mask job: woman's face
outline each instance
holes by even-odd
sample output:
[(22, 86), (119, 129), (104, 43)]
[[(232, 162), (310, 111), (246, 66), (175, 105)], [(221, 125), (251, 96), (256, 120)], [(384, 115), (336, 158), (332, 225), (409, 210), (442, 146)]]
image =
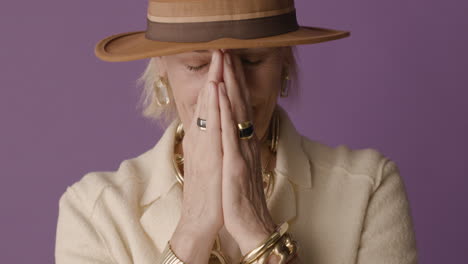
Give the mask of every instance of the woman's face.
[[(272, 113), (276, 104), (281, 85), (281, 76), (283, 68), (283, 57), (285, 53), (283, 48), (253, 48), (249, 49), (233, 49), (227, 51), (233, 56), (238, 56), (241, 60), (247, 86), (242, 89), (249, 89), (253, 114), (253, 120), (257, 136), (261, 139), (267, 131)], [(203, 86), (207, 84), (207, 77), (213, 50), (200, 50), (191, 52), (182, 53), (160, 57), (161, 60), (157, 60), (158, 68), (163, 70), (158, 74), (167, 76), (175, 102), (179, 117), (183, 123), (184, 127), (188, 127), (193, 118), (196, 106), (198, 93)]]

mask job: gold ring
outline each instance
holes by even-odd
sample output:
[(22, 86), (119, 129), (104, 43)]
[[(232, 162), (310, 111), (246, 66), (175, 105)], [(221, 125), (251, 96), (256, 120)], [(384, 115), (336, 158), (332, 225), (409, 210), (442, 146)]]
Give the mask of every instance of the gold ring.
[(253, 136), (254, 132), (254, 128), (253, 125), (251, 121), (246, 121), (237, 124), (239, 132), (239, 138), (242, 139), (249, 139)]

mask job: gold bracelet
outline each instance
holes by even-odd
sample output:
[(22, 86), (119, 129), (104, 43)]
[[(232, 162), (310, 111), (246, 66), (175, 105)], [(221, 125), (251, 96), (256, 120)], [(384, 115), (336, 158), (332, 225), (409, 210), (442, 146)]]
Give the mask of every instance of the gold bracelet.
[(269, 248), (262, 256), (261, 256), (255, 261), (251, 263), (260, 264), (264, 264), (268, 263), (268, 261), (271, 255), (273, 250), (274, 250), (274, 247)]
[(284, 233), (281, 239), (276, 242), (274, 246), (269, 249), (259, 258), (252, 263), (259, 264), (267, 264), (273, 254), (279, 257), (279, 261), (278, 264), (285, 264), (297, 255), (298, 247), (297, 242), (292, 239), (289, 233)]
[(297, 241), (293, 240), (289, 233), (285, 233), (280, 241), (277, 242), (273, 248), (270, 254), (271, 255), (275, 255), (279, 257), (280, 259), (278, 264), (286, 264), (293, 256), (297, 254), (298, 248)]
[(296, 241), (292, 239), (291, 235), (288, 233), (284, 233), (278, 241), (271, 247), (267, 250), (256, 260), (249, 263), (256, 264), (267, 264), (273, 254), (279, 257), (279, 261), (278, 264), (286, 264), (297, 255), (298, 249), (298, 245)]
[(181, 260), (179, 259), (173, 251), (170, 244), (170, 242), (169, 240), (163, 252), (162, 253), (162, 264), (186, 264)]
[(275, 231), (258, 246), (249, 252), (244, 256), (242, 258), (240, 262), (242, 264), (251, 264), (263, 255), (278, 242), (287, 230), (289, 226), (287, 222), (284, 222), (275, 229)]

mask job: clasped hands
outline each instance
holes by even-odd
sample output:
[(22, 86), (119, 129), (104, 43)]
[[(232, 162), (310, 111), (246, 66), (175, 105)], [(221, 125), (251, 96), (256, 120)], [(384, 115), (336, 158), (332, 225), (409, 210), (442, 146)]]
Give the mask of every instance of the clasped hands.
[[(263, 186), (259, 139), (256, 133), (249, 139), (239, 139), (237, 124), (246, 121), (253, 121), (253, 110), (250, 103), (250, 95), (246, 85), (246, 80), (241, 59), (236, 55), (214, 49), (212, 56), (207, 79), (207, 83), (199, 92), (195, 111), (188, 127), (184, 126), (185, 134), (182, 144), (184, 155), (184, 184), (182, 210), (181, 218), (178, 226), (178, 230), (189, 230), (190, 234), (202, 238), (211, 245), (223, 225), (237, 243), (243, 255), (253, 249), (274, 231), (275, 225), (268, 210), (264, 193)], [(197, 118), (206, 119), (206, 130), (202, 131), (197, 125)]]

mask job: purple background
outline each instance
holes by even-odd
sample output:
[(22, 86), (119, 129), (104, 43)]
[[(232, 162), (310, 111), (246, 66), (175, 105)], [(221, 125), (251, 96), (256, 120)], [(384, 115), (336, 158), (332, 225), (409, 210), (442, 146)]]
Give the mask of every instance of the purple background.
[[(350, 38), (299, 47), (302, 76), (302, 97), (295, 104), (283, 101), (299, 131), (310, 138), (332, 145), (345, 144), (354, 148), (372, 147), (377, 149), (397, 162), (406, 185), (414, 218), (421, 263), (466, 263), (468, 244), (468, 208), (467, 204), (468, 178), (467, 138), (468, 134), (468, 3), (462, 0), (442, 1), (429, 0), (389, 1), (296, 0), (299, 24), (328, 27), (352, 31)], [(126, 31), (143, 30), (145, 26), (146, 1), (70, 1), (49, 0), (45, 1), (2, 1), (0, 5), (0, 29), (1, 35), (0, 60), (0, 165), (2, 176), (0, 188), (0, 262), (5, 263), (53, 263), (59, 197), (69, 185), (80, 179), (86, 172), (100, 170), (115, 170), (122, 160), (139, 155), (154, 145), (163, 131), (141, 117), (136, 107), (139, 92), (135, 87), (135, 80), (145, 67), (143, 61), (120, 63), (103, 62), (94, 57), (93, 49), (96, 42), (105, 36)]]

